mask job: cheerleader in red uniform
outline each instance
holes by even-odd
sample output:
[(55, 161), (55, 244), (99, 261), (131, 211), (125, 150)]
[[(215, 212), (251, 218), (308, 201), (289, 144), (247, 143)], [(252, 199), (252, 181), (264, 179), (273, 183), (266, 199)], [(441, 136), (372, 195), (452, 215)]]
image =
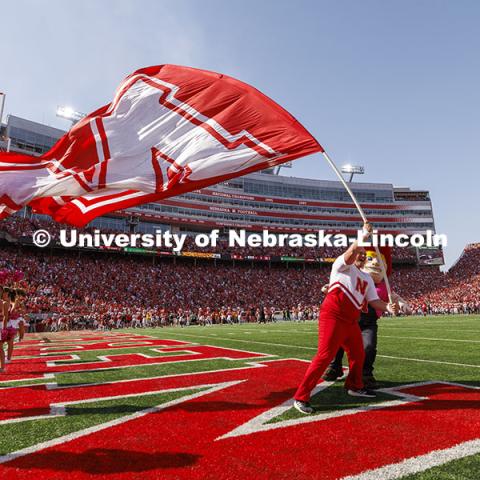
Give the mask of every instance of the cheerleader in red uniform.
[(28, 320), (25, 316), (25, 306), (24, 302), (25, 300), (25, 290), (17, 288), (16, 293), (17, 298), (16, 300), (17, 306), (17, 310), (19, 315), (18, 326), (18, 333), (19, 337), (18, 341), (22, 341), (24, 337), (26, 329), (29, 325)]
[(18, 310), (16, 301), (17, 297), (16, 290), (11, 288), (10, 288), (8, 292), (8, 297), (9, 309), (8, 315), (7, 330), (7, 357), (5, 361), (6, 364), (10, 363), (12, 357), (14, 346), (14, 340), (17, 334), (20, 319), (20, 315)]
[[(366, 259), (365, 250), (358, 245), (356, 240), (345, 253), (336, 259), (332, 267), (327, 295), (322, 305), (319, 318), (319, 339), (318, 350), (294, 396), (294, 407), (303, 414), (310, 414), (314, 412), (314, 408), (309, 403), (311, 393), (340, 347), (344, 348), (348, 356), (350, 369), (345, 384), (346, 390), (349, 395), (359, 397), (375, 397), (375, 393), (365, 389), (362, 376), (362, 372), (365, 355), (360, 328), (358, 322), (363, 304), (366, 302), (377, 310), (386, 311), (397, 314), (399, 305), (389, 304), (379, 298), (373, 280), (369, 274), (362, 271)], [(363, 236), (365, 241), (371, 234), (372, 225), (365, 223)]]
[(24, 317), (24, 307), (25, 291), (20, 287), (20, 283), (24, 277), (24, 273), (19, 270), (15, 270), (12, 275), (13, 284), (14, 284), (16, 292), (16, 302), (15, 306), (16, 310), (19, 315), (17, 322), (18, 324), (16, 328), (18, 329), (18, 340), (21, 341), (23, 340), (25, 334), (26, 320)]
[(8, 341), (9, 333), (7, 326), (9, 314), (9, 291), (8, 287), (0, 287), (0, 320), (1, 324), (0, 337), (0, 372), (4, 372), (6, 361), (5, 363), (4, 343)]

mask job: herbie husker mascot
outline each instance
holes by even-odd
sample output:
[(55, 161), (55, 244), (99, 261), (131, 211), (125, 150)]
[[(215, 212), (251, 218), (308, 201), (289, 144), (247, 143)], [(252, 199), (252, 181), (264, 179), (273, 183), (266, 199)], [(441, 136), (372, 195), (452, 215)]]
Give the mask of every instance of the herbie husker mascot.
[[(377, 321), (382, 316), (383, 312), (372, 307), (366, 303), (361, 313), (359, 324), (362, 334), (363, 343), (365, 352), (365, 359), (363, 369), (363, 379), (365, 388), (370, 389), (378, 388), (377, 382), (374, 376), (374, 364), (377, 352), (377, 338), (378, 326)], [(381, 300), (388, 302), (388, 295), (386, 285), (382, 273), (380, 261), (375, 250), (371, 248), (366, 250), (366, 261), (362, 270), (370, 275), (374, 281), (377, 293)], [(342, 363), (344, 352), (341, 348), (322, 378), (327, 381), (333, 381), (343, 376)], [(391, 247), (379, 247), (380, 251), (387, 275), (390, 276), (392, 271)], [(411, 313), (410, 306), (400, 297), (396, 294), (392, 293), (392, 300), (399, 304), (401, 312), (407, 314)]]

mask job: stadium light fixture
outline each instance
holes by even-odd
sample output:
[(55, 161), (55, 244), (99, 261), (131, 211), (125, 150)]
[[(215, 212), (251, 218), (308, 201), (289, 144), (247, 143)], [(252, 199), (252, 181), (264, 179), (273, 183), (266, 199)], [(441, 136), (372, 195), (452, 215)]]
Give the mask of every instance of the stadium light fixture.
[(349, 182), (352, 182), (354, 174), (358, 174), (360, 175), (365, 173), (365, 170), (363, 166), (347, 164), (341, 167), (341, 172), (343, 173), (350, 174)]
[(79, 112), (68, 106), (58, 106), (56, 111), (56, 115), (59, 117), (64, 118), (71, 121), (73, 125), (74, 124), (76, 123), (86, 116), (84, 113)]
[(4, 107), (5, 102), (6, 94), (2, 92), (0, 92), (0, 125), (2, 124)]

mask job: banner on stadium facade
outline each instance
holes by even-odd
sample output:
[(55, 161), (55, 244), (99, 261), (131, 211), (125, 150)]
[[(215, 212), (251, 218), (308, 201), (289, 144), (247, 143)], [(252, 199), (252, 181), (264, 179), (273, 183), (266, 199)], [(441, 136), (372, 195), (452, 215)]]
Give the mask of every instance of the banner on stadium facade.
[(127, 253), (147, 254), (148, 255), (154, 254), (154, 255), (158, 252), (155, 250), (148, 249), (136, 247), (124, 247), (123, 251)]
[(281, 261), (286, 262), (303, 262), (306, 260), (302, 257), (295, 257), (285, 256), (281, 256)]
[(100, 248), (101, 250), (110, 251), (120, 251), (123, 249), (120, 247), (115, 246), (111, 245), (113, 246), (101, 246), (97, 248)]
[(336, 259), (337, 258), (326, 257), (324, 258), (317, 259), (321, 262), (326, 263), (333, 263)]
[(0, 153), (0, 220), (30, 204), (36, 213), (50, 214), (56, 221), (82, 227), (100, 215), (206, 187), (229, 179), (284, 163), (315, 152), (323, 152), (323, 148), (298, 121), (285, 110), (253, 87), (225, 75), (197, 69), (172, 65), (160, 65), (137, 70), (122, 82), (116, 92), (113, 101), (83, 118), (44, 155), (36, 157), (14, 153)]
[(444, 261), (443, 252), (441, 248), (437, 247), (429, 247), (427, 248), (417, 248), (417, 257), (419, 265), (430, 265), (439, 266), (444, 265)]
[(251, 261), (271, 261), (275, 259), (275, 257), (278, 261), (281, 257), (263, 256), (246, 255), (236, 254), (226, 254), (222, 255), (223, 260), (224, 259), (240, 260)]
[(218, 254), (210, 252), (199, 252), (186, 251), (178, 253), (179, 256), (190, 257), (199, 258), (203, 258), (220, 259), (222, 254)]

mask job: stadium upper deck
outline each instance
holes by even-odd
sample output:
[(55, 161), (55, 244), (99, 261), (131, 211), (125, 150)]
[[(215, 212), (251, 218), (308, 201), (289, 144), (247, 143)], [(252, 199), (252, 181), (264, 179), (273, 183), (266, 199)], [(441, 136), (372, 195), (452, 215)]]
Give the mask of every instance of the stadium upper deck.
[[(175, 197), (152, 204), (144, 205), (97, 219), (92, 224), (101, 228), (120, 229), (125, 228), (125, 218), (136, 217), (139, 231), (148, 232), (157, 228), (192, 232), (205, 231), (214, 228), (243, 228), (254, 231), (265, 229), (281, 232), (306, 232), (321, 229), (331, 232), (354, 232), (359, 226), (360, 218), (347, 193), (339, 182), (282, 176), (266, 173), (255, 173), (208, 188)], [(428, 230), (435, 230), (432, 206), (428, 192), (395, 187), (391, 184), (377, 183), (360, 183), (354, 182), (352, 188), (370, 220), (380, 231), (392, 233), (422, 233)], [(47, 151), (64, 132), (48, 126), (10, 115), (0, 134), (0, 147), (6, 145), (6, 138), (10, 139), (10, 150), (37, 155)]]

